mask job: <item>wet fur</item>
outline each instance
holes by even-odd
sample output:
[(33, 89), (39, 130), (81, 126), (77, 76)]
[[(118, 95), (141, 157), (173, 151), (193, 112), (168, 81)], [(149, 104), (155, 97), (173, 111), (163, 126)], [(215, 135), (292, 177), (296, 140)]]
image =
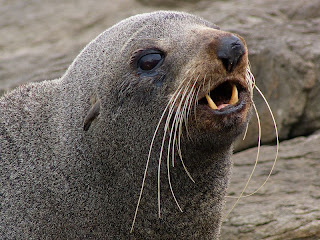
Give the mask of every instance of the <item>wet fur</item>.
[[(123, 21), (102, 33), (84, 49), (60, 79), (26, 85), (6, 94), (0, 101), (0, 166), (1, 238), (7, 238), (98, 239), (112, 238), (119, 239), (216, 239), (219, 235), (225, 193), (228, 185), (231, 165), (230, 157), (234, 140), (246, 127), (250, 114), (244, 114), (236, 128), (226, 120), (212, 126), (216, 131), (204, 135), (202, 123), (197, 123), (196, 114), (193, 109), (199, 92), (209, 87), (210, 81), (216, 81), (222, 74), (217, 66), (218, 62), (214, 62), (206, 69), (193, 65), (204, 55), (195, 48), (197, 29), (218, 29), (214, 25), (200, 18), (188, 14), (172, 12), (158, 12), (133, 17)], [(153, 46), (166, 49), (171, 52), (166, 58), (167, 64), (159, 70), (158, 78), (150, 77), (140, 78), (131, 63), (133, 51)], [(243, 62), (243, 74), (247, 74), (247, 63)], [(229, 131), (219, 130), (229, 124)], [(195, 79), (199, 79), (201, 84), (194, 83)], [(211, 40), (207, 34), (203, 39)], [(91, 102), (94, 95), (97, 102)], [(155, 137), (150, 147), (153, 133)], [(186, 93), (193, 88), (191, 95)], [(155, 131), (159, 123), (159, 131)], [(163, 114), (163, 121), (159, 121)]]

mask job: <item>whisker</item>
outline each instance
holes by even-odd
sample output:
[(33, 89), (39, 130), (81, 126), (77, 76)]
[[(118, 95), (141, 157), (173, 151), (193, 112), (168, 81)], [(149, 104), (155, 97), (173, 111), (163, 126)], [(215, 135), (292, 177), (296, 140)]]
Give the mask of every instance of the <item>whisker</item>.
[(184, 114), (185, 124), (186, 132), (188, 137), (190, 138), (190, 135), (188, 129), (188, 120), (190, 113), (190, 109), (192, 105), (193, 101), (193, 96), (194, 98), (195, 93), (194, 89), (199, 77), (198, 75), (198, 77), (194, 83), (191, 89), (190, 88), (190, 93), (188, 95), (183, 108), (183, 113), (185, 113), (187, 114)]
[[(194, 90), (191, 98), (190, 103), (188, 107), (187, 116), (189, 116), (190, 115), (192, 103), (194, 104), (194, 114), (196, 114), (196, 110), (195, 110), (198, 103), (198, 100), (197, 100), (199, 92), (201, 88), (199, 87), (198, 86), (198, 90), (197, 92)], [(206, 80), (206, 75), (207, 75), (206, 73), (203, 79), (203, 82), (207, 81)], [(198, 81), (198, 78), (197, 79)]]
[[(155, 138), (160, 126), (163, 119), (168, 109), (174, 98), (174, 95), (176, 94), (173, 94), (165, 108), (161, 116), (156, 128), (150, 145), (149, 150), (148, 156), (144, 173), (142, 183), (136, 208), (130, 232), (131, 233), (133, 232), (134, 226), (136, 219), (138, 211), (142, 196), (145, 183), (145, 181), (149, 164), (152, 150), (153, 145)], [(182, 89), (181, 87), (180, 91), (178, 87), (176, 91), (178, 95), (181, 91)]]
[[(161, 161), (163, 152), (164, 144), (166, 139), (166, 135), (170, 124), (172, 114), (173, 114), (175, 102), (176, 102), (179, 96), (179, 94), (177, 94), (173, 102), (170, 107), (168, 115), (166, 121), (164, 129), (164, 135), (163, 133), (162, 143), (159, 156), (158, 171), (158, 214), (160, 219), (161, 217), (161, 212), (160, 193), (161, 195), (160, 188), (160, 181), (161, 165)], [(183, 89), (182, 87), (181, 90)], [(180, 91), (179, 92), (180, 94)], [(174, 197), (175, 199), (175, 196)]]
[(233, 205), (225, 217), (226, 219), (238, 203), (241, 198), (242, 198), (244, 193), (248, 186), (255, 171), (256, 167), (258, 163), (260, 153), (261, 139), (261, 124), (259, 115), (255, 104), (253, 102), (253, 105), (257, 118), (259, 130), (258, 143), (257, 155), (256, 156), (255, 164), (247, 181), (241, 193), (238, 197), (231, 196), (227, 196), (225, 197), (232, 198), (237, 198), (236, 202)]
[[(257, 90), (264, 100), (267, 106), (273, 121), (275, 131), (276, 135), (276, 143), (277, 141), (276, 148), (276, 153), (274, 161), (270, 171), (266, 179), (260, 187), (251, 193), (246, 195), (244, 195), (240, 198), (245, 198), (251, 196), (259, 191), (267, 182), (271, 176), (271, 175), (273, 171), (278, 158), (279, 148), (280, 144), (279, 142), (279, 138), (278, 131), (275, 119), (270, 106), (260, 89), (255, 85), (256, 90)], [(238, 198), (233, 196), (231, 196), (233, 197), (229, 196), (227, 197), (232, 198)]]
[[(185, 107), (188, 102), (187, 103), (187, 98), (186, 101), (184, 103), (183, 111), (181, 113), (179, 119), (179, 124), (178, 141), (178, 152), (180, 156), (182, 156), (181, 151), (181, 141), (182, 129), (183, 117), (185, 116), (184, 111), (185, 113)], [(195, 81), (190, 91), (190, 93), (196, 84), (200, 76), (199, 74)], [(182, 161), (182, 157), (180, 157), (181, 159)], [(182, 101), (181, 102), (182, 104)]]
[[(252, 100), (253, 98), (253, 89), (255, 85), (255, 80), (254, 76), (251, 72), (250, 66), (250, 62), (248, 62), (248, 65), (246, 69), (246, 75), (247, 85), (249, 86), (249, 90), (251, 98)], [(247, 124), (243, 138), (243, 140), (246, 138), (249, 125), (249, 121)]]
[(246, 75), (247, 85), (249, 86), (249, 90), (251, 94), (251, 100), (253, 97), (253, 90), (255, 86), (255, 82), (256, 84), (254, 76), (251, 71), (251, 66), (249, 61), (248, 64), (248, 65), (246, 69)]
[[(255, 84), (255, 82), (254, 81), (252, 87), (254, 87), (259, 93), (263, 99), (267, 106), (273, 121), (276, 137), (276, 143), (277, 141), (276, 149), (276, 153), (274, 161), (270, 171), (266, 179), (260, 187), (250, 194), (244, 195), (243, 194), (249, 183), (257, 165), (258, 160), (260, 151), (261, 137), (261, 127), (259, 115), (256, 107), (254, 103), (253, 104), (257, 116), (259, 128), (259, 138), (257, 155), (256, 160), (254, 167), (246, 184), (239, 197), (234, 197), (228, 196), (226, 197), (233, 198), (237, 198), (237, 200), (230, 210), (229, 211), (224, 218), (224, 220), (226, 219), (241, 198), (245, 198), (251, 196), (259, 191), (267, 182), (271, 176), (278, 158), (279, 148), (279, 136), (276, 121), (270, 106), (268, 102), (265, 97), (261, 91)], [(249, 69), (246, 73), (250, 75), (251, 81), (252, 79), (254, 80), (252, 73), (250, 71), (250, 67)]]
[[(174, 142), (178, 143), (177, 144), (178, 155), (179, 155), (181, 162), (185, 171), (192, 182), (195, 182), (186, 167), (183, 160), (181, 150), (181, 144), (180, 146), (181, 141), (180, 140), (182, 128), (181, 126), (182, 124), (182, 120), (183, 112), (179, 111), (178, 110), (174, 121), (175, 125)], [(179, 127), (178, 140), (176, 137), (177, 131)], [(179, 107), (180, 109), (183, 102), (183, 101), (181, 101), (179, 105)], [(190, 82), (191, 84), (191, 80), (188, 84), (188, 87)], [(195, 85), (196, 81), (194, 84)], [(174, 162), (173, 165), (174, 167)]]
[(166, 121), (164, 133), (162, 140), (162, 143), (159, 156), (158, 165), (158, 215), (160, 219), (161, 217), (161, 212), (160, 195), (160, 180), (161, 162), (162, 156), (165, 140), (166, 135), (168, 126), (169, 124), (170, 119), (172, 115), (172, 112), (173, 106), (172, 104)]
[[(184, 102), (184, 99), (188, 91), (189, 86), (191, 83), (192, 78), (191, 80), (190, 78), (189, 82), (188, 82), (184, 92), (182, 96), (181, 95), (181, 99), (179, 105), (178, 105), (176, 113), (173, 124), (178, 124), (178, 121), (176, 120), (180, 119), (181, 114), (182, 110), (181, 112), (182, 103)], [(179, 127), (174, 128), (176, 129), (174, 135), (174, 142), (176, 142), (176, 131), (178, 128)], [(180, 151), (179, 146), (177, 146), (178, 150), (178, 152), (179, 150), (181, 155), (181, 149)], [(173, 165), (174, 167), (174, 163), (173, 161)], [(178, 116), (180, 117), (177, 117)]]
[[(164, 129), (164, 133), (162, 141), (162, 143), (159, 156), (158, 173), (158, 210), (159, 218), (161, 217), (161, 213), (160, 192), (160, 184), (161, 162), (166, 135), (167, 134), (171, 119), (174, 109), (175, 104), (178, 99), (180, 95), (179, 95), (182, 89), (183, 89), (182, 87), (178, 94), (176, 94), (175, 98), (169, 110)], [(167, 166), (168, 170), (168, 176), (169, 186), (170, 188), (175, 201), (179, 209), (182, 211), (181, 207), (180, 206), (177, 201), (173, 191), (170, 177), (170, 173), (169, 166)], [(188, 91), (188, 87), (191, 82), (191, 80), (190, 80), (185, 89), (182, 96), (177, 110), (176, 113), (180, 111), (181, 106)], [(170, 151), (170, 146), (171, 136), (169, 137), (168, 156)], [(168, 163), (169, 159), (167, 159)], [(174, 123), (175, 122), (171, 123), (174, 124)], [(184, 82), (183, 80), (182, 83)]]
[(263, 183), (258, 189), (251, 193), (247, 195), (243, 196), (242, 197), (242, 198), (251, 196), (252, 195), (259, 191), (267, 182), (271, 176), (272, 173), (274, 169), (276, 163), (278, 159), (279, 147), (280, 145), (279, 140), (279, 136), (277, 127), (274, 115), (268, 102), (263, 94), (259, 88), (255, 85), (256, 90), (257, 90), (264, 100), (267, 106), (273, 121), (276, 137), (276, 153), (274, 161), (270, 171), (266, 179)]
[[(181, 135), (182, 129), (180, 122), (182, 122), (182, 118), (184, 109), (182, 108), (182, 110), (181, 108), (184, 101), (187, 93), (189, 89), (188, 90), (189, 86), (190, 82), (191, 84), (191, 78), (190, 80), (187, 87), (186, 86), (185, 92), (184, 92), (180, 102), (179, 105), (179, 111), (177, 111), (177, 113), (179, 116), (179, 122), (178, 120), (179, 124), (179, 131), (178, 137), (179, 139)], [(179, 151), (181, 155), (181, 151), (180, 144), (179, 145), (178, 143), (178, 153)], [(180, 138), (179, 141), (179, 142), (180, 143)], [(181, 111), (180, 110), (181, 109)]]
[(245, 132), (242, 140), (246, 140), (244, 139), (246, 138), (249, 125), (249, 121), (246, 126)]
[(194, 117), (196, 124), (197, 122), (197, 118), (196, 115), (197, 117), (196, 112), (196, 108), (198, 104), (198, 96), (201, 88), (199, 86), (197, 93), (195, 97), (194, 112)]
[[(169, 142), (168, 144), (167, 161), (168, 179), (169, 187), (176, 204), (181, 212), (182, 212), (182, 209), (179, 204), (175, 196), (172, 186), (170, 174), (170, 153), (171, 143), (173, 131), (177, 127), (176, 122), (178, 122), (180, 110), (183, 102), (185, 102), (184, 106), (180, 115), (185, 111), (185, 106), (187, 102), (188, 102), (190, 97), (190, 92), (188, 95), (185, 100), (185, 97), (188, 90), (188, 86), (189, 86), (191, 82), (191, 78), (188, 83), (184, 93), (182, 97), (179, 105), (176, 112), (171, 128), (170, 133)], [(175, 136), (174, 135), (174, 140), (172, 144), (172, 155), (173, 167), (174, 165), (174, 149), (175, 143), (174, 145), (175, 140)], [(192, 92), (192, 90), (195, 85), (196, 84), (194, 84), (191, 90)], [(170, 120), (171, 118), (171, 113), (170, 115)]]
[[(173, 131), (174, 129), (174, 124), (172, 124), (170, 132), (169, 142), (168, 145), (167, 162), (167, 169), (168, 181), (170, 189), (171, 192), (175, 202), (181, 212), (183, 212), (182, 209), (179, 204), (176, 198), (172, 187), (170, 173), (170, 151), (171, 145), (172, 145), (174, 149), (174, 143), (175, 142), (171, 143)], [(174, 150), (172, 153), (172, 160), (174, 157)]]

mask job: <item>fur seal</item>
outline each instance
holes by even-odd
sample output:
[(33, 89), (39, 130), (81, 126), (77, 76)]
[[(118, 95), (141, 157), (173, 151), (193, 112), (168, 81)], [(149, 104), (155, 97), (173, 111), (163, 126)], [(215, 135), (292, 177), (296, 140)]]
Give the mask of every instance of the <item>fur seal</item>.
[(0, 204), (0, 238), (8, 239), (218, 239), (222, 210), (230, 172), (232, 145), (237, 136), (244, 131), (250, 116), (252, 104), (252, 80), (248, 62), (248, 53), (245, 41), (240, 36), (220, 30), (217, 26), (196, 16), (185, 13), (161, 11), (131, 17), (106, 30), (84, 48), (61, 78), (22, 86), (3, 96), (0, 101)]

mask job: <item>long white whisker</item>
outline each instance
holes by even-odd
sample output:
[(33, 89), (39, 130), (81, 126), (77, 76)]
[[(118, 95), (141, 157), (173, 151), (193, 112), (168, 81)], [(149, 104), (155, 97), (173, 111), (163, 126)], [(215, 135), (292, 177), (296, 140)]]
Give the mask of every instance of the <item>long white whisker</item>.
[[(267, 182), (271, 176), (271, 175), (273, 171), (278, 158), (279, 148), (279, 137), (276, 122), (273, 114), (271, 108), (266, 99), (259, 88), (255, 85), (256, 90), (257, 90), (264, 100), (267, 106), (273, 121), (274, 126), (276, 135), (276, 143), (277, 141), (276, 149), (276, 153), (274, 161), (270, 171), (266, 179), (260, 187), (251, 193), (246, 195), (244, 195), (240, 198), (245, 198), (251, 196), (259, 191)], [(238, 197), (231, 196), (227, 196), (230, 198), (236, 198)]]
[(249, 125), (249, 121), (246, 126), (245, 132), (242, 140), (246, 140), (244, 139), (246, 138)]
[[(195, 182), (191, 175), (187, 169), (185, 165), (182, 157), (181, 148), (181, 143), (182, 127), (183, 117), (185, 114), (186, 110), (186, 106), (189, 104), (191, 95), (195, 95), (194, 94), (195, 91), (193, 90), (200, 76), (199, 74), (190, 90), (188, 95), (184, 103), (183, 111), (181, 111), (176, 122), (177, 125), (176, 129), (179, 128), (178, 137), (177, 142), (178, 140), (178, 154), (179, 156), (184, 169), (188, 176), (191, 180), (193, 182)], [(181, 101), (181, 105), (182, 103), (184, 101)], [(175, 134), (176, 136), (176, 133)]]
[(267, 182), (271, 176), (271, 175), (273, 171), (278, 158), (279, 148), (280, 145), (279, 140), (279, 136), (277, 127), (274, 115), (273, 114), (270, 106), (260, 89), (255, 85), (256, 90), (257, 90), (264, 100), (267, 106), (273, 121), (276, 137), (276, 143), (277, 141), (276, 148), (276, 153), (275, 157), (274, 162), (268, 175), (265, 181), (264, 182), (258, 189), (251, 193), (242, 197), (242, 198), (250, 196), (254, 194), (260, 190)]
[(193, 91), (195, 84), (194, 84), (186, 98), (181, 114), (183, 117), (185, 125), (186, 131), (186, 133), (187, 137), (191, 137), (190, 136), (188, 129), (188, 117), (190, 112), (189, 109), (191, 107), (188, 107), (192, 104), (191, 99), (192, 99), (194, 94), (195, 94), (195, 91)]
[[(185, 114), (184, 113), (186, 104), (188, 103), (187, 100), (186, 100), (184, 104), (183, 110), (180, 114), (179, 120), (179, 124), (178, 141), (178, 152), (181, 159), (183, 162), (182, 158), (181, 149), (181, 142), (182, 128), (183, 118)], [(198, 81), (198, 80), (200, 76), (199, 74), (198, 77), (196, 79), (188, 96), (190, 95), (191, 91), (193, 91), (193, 89)], [(182, 101), (181, 102), (182, 104)]]
[(249, 61), (248, 64), (248, 65), (246, 69), (246, 77), (247, 83), (249, 87), (249, 90), (251, 94), (251, 100), (253, 97), (253, 90), (255, 86), (255, 80), (254, 76), (251, 71), (250, 66), (251, 68), (250, 63)]
[[(181, 97), (179, 105), (178, 105), (176, 113), (174, 119), (173, 124), (176, 124), (177, 123), (176, 116), (180, 114), (182, 112), (181, 110), (182, 104), (186, 95), (188, 91), (189, 85), (191, 83), (191, 79), (190, 78), (189, 82), (188, 82), (184, 92), (183, 91), (183, 95)], [(174, 137), (174, 142), (173, 140), (174, 144), (176, 140), (176, 130), (175, 129)], [(172, 161), (173, 166), (174, 168), (174, 161)], [(176, 129), (177, 129), (178, 128), (174, 128)], [(179, 149), (178, 150), (179, 152)]]
[[(180, 211), (182, 212), (182, 210), (176, 198), (172, 187), (170, 173), (170, 153), (171, 143), (173, 131), (174, 130), (176, 125), (175, 123), (177, 120), (178, 113), (180, 112), (181, 106), (184, 101), (187, 102), (189, 97), (190, 97), (190, 95), (189, 93), (185, 101), (184, 99), (186, 94), (188, 90), (188, 87), (191, 82), (191, 79), (188, 84), (182, 97), (181, 96), (181, 100), (176, 112), (171, 128), (170, 133), (168, 148), (167, 157), (167, 165), (168, 175), (168, 179), (170, 190), (175, 201)], [(172, 155), (173, 165), (174, 163), (174, 141), (172, 144), (172, 151), (173, 149)], [(171, 115), (172, 115), (170, 112), (170, 116), (167, 118), (171, 119)], [(185, 111), (185, 108), (183, 108), (182, 112)], [(192, 91), (193, 87), (191, 90)], [(178, 98), (178, 95), (177, 96)]]
[[(249, 87), (249, 88), (251, 99), (253, 98), (253, 89), (255, 85), (255, 80), (253, 74), (251, 73), (250, 66), (250, 62), (248, 62), (248, 65), (246, 69), (246, 76), (247, 84)], [(249, 121), (247, 124), (243, 138), (243, 140), (246, 138), (248, 130), (249, 125)]]
[[(154, 133), (150, 146), (148, 156), (144, 173), (142, 183), (138, 200), (134, 216), (130, 232), (131, 233), (133, 232), (134, 226), (136, 219), (138, 211), (142, 196), (145, 183), (145, 181), (149, 164), (152, 150), (153, 145), (155, 138), (160, 126), (163, 119), (170, 105), (174, 98), (174, 95), (173, 95), (166, 106), (161, 116)], [(183, 89), (181, 88), (179, 92)], [(178, 91), (179, 87), (177, 90)]]
[[(230, 214), (237, 204), (242, 197), (250, 182), (254, 172), (258, 163), (259, 156), (260, 152), (261, 138), (261, 127), (260, 118), (256, 107), (254, 103), (253, 104), (253, 105), (255, 112), (257, 116), (259, 131), (258, 147), (255, 164), (247, 181), (246, 184), (243, 189), (239, 197), (229, 197), (231, 198), (237, 198), (236, 202), (233, 205), (225, 217), (226, 218), (227, 218), (229, 214)], [(228, 197), (230, 196), (226, 196)]]
[[(196, 105), (196, 97), (195, 99), (196, 95), (197, 95), (195, 90), (194, 89), (196, 84), (194, 84), (190, 92), (193, 94), (189, 97), (188, 102), (187, 110), (186, 115), (187, 117), (186, 118), (185, 125), (187, 133), (188, 137), (189, 136), (188, 127), (188, 118), (189, 118), (192, 105), (192, 104)], [(206, 77), (206, 74), (205, 76), (203, 81), (205, 81)], [(196, 80), (195, 83), (197, 82)]]
[[(171, 144), (174, 149), (174, 141), (173, 144), (171, 143), (174, 126), (175, 126), (174, 123), (172, 123), (170, 133), (169, 141), (168, 146), (167, 161), (168, 181), (170, 189), (171, 192), (174, 199), (176, 203), (176, 204), (181, 212), (183, 212), (182, 209), (179, 204), (176, 198), (172, 187), (170, 173), (170, 152)], [(172, 158), (174, 158), (174, 151), (172, 154)]]
[(194, 117), (196, 124), (197, 122), (196, 107), (197, 107), (198, 103), (198, 96), (201, 88), (199, 86), (199, 88), (195, 97), (194, 112)]
[(162, 143), (159, 156), (158, 171), (158, 214), (160, 219), (161, 217), (161, 211), (160, 194), (161, 194), (160, 189), (160, 180), (161, 166), (161, 162), (163, 151), (164, 145), (166, 138), (166, 136), (171, 119), (172, 114), (173, 114), (175, 102), (176, 102), (179, 96), (179, 94), (182, 89), (181, 87), (181, 89), (174, 99), (173, 103), (172, 103), (170, 108), (169, 111), (164, 128), (164, 132), (162, 140)]

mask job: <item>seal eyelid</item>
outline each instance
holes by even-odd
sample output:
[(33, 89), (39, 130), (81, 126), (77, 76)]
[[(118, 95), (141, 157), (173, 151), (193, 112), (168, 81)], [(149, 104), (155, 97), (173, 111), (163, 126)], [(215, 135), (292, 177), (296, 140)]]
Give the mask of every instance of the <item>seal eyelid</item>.
[(163, 54), (157, 53), (150, 53), (140, 58), (138, 62), (138, 68), (144, 71), (150, 71), (157, 67), (162, 62), (163, 58)]
[(164, 52), (158, 49), (140, 49), (136, 51), (135, 50), (134, 55), (131, 59), (131, 63), (133, 63), (135, 67), (138, 71), (140, 73), (146, 73), (156, 69), (157, 68), (163, 63), (165, 56)]

